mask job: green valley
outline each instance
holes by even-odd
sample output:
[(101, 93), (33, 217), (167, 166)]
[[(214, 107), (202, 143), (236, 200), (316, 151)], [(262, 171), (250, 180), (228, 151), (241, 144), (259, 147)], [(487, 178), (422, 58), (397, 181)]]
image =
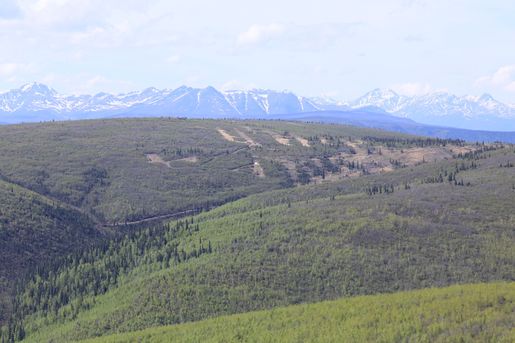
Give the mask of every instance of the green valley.
[[(0, 135), (0, 170), (10, 204), (31, 194), (25, 213), (17, 204), (1, 215), (17, 214), (5, 242), (24, 242), (9, 255), (28, 276), (6, 278), (4, 294), (13, 293), (4, 320), (3, 339), (39, 342), (64, 342), (87, 339), (162, 341), (200, 341), (207, 335), (215, 341), (238, 341), (239, 335), (251, 342), (269, 334), (279, 341), (331, 341), (348, 340), (395, 341), (398, 337), (417, 341), (508, 340), (511, 330), (515, 273), (515, 219), (512, 209), (515, 198), (515, 147), (502, 143), (489, 144), (425, 138), (344, 126), (274, 121), (189, 120), (162, 118), (62, 122), (11, 126)], [(20, 228), (17, 221), (30, 219), (39, 223), (42, 236), (33, 242)], [(30, 259), (25, 258), (35, 248), (56, 254)], [(326, 336), (315, 337), (311, 325), (327, 325)], [(36, 209), (44, 206), (67, 213), (54, 217)], [(38, 245), (34, 242), (55, 242), (55, 237), (63, 238), (64, 245)], [(395, 329), (388, 316), (406, 324)], [(485, 284), (436, 289), (432, 288), (475, 283)], [(386, 317), (372, 328), (365, 324)], [(450, 318), (453, 323), (441, 324), (440, 317)], [(167, 215), (191, 210), (174, 219)], [(21, 138), (31, 129), (35, 138)], [(350, 330), (358, 322), (364, 322), (363, 327)], [(24, 225), (36, 230), (35, 222)], [(61, 228), (73, 237), (58, 233)]]

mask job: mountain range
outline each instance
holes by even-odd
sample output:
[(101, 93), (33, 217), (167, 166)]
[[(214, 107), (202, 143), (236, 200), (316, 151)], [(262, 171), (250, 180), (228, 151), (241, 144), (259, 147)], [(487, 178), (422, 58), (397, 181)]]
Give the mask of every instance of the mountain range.
[(145, 116), (174, 116), (224, 118), (247, 118), (282, 119), (286, 117), (292, 118), (300, 114), (331, 111), (333, 117), (336, 112), (351, 114), (375, 113), (385, 120), (399, 122), (394, 116), (421, 124), (474, 130), (515, 131), (515, 106), (502, 103), (487, 94), (480, 96), (457, 96), (442, 91), (419, 96), (409, 96), (401, 95), (391, 90), (376, 89), (352, 101), (342, 102), (327, 98), (317, 98), (303, 97), (287, 91), (277, 91), (256, 89), (245, 91), (240, 90), (220, 91), (212, 87), (194, 88), (183, 86), (176, 89), (163, 89), (149, 88), (139, 91), (116, 95), (102, 92), (94, 95), (74, 95), (66, 96), (41, 83), (32, 83), (10, 91), (0, 94), (0, 123), (11, 123), (58, 120)]
[(444, 92), (438, 92), (417, 96), (403, 96), (391, 90), (376, 89), (349, 103), (350, 108), (356, 108), (373, 106), (397, 116), (408, 118), (424, 124), (447, 126), (477, 130), (515, 130), (515, 106), (502, 103), (496, 100), (490, 94), (484, 94), (480, 96), (458, 96)]

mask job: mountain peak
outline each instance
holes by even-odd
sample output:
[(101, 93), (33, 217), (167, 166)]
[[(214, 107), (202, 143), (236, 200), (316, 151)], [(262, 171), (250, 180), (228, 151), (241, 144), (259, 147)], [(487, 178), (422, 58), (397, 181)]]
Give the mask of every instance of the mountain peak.
[(478, 96), (458, 96), (445, 92), (437, 92), (416, 96), (401, 95), (390, 89), (376, 88), (352, 102), (343, 102), (328, 98), (305, 98), (287, 90), (277, 91), (265, 89), (237, 90), (220, 91), (211, 86), (203, 88), (194, 88), (182, 86), (173, 90), (162, 90), (151, 87), (138, 92), (115, 95), (104, 92), (93, 95), (74, 96), (64, 97), (42, 83), (34, 82), (0, 95), (0, 113), (18, 113), (11, 121), (16, 122), (18, 116), (33, 117), (38, 121), (48, 120), (49, 116), (39, 118), (37, 113), (52, 113), (52, 118), (95, 118), (113, 114), (129, 116), (133, 113), (151, 115), (167, 113), (188, 116), (215, 115), (219, 117), (255, 117), (280, 114), (288, 114), (326, 110), (340, 110), (359, 109), (376, 112), (383, 111), (397, 116), (409, 118), (424, 124), (447, 125), (456, 122), (455, 126), (460, 127), (464, 119), (478, 122), (504, 118), (508, 119), (515, 118), (515, 107), (498, 102), (489, 93)]
[(395, 97), (399, 95), (394, 91), (391, 89), (387, 88), (387, 89), (376, 88), (366, 94), (371, 95), (383, 97)]
[(210, 86), (205, 87), (202, 91), (210, 93), (220, 93), (217, 89), (212, 86), (208, 85)]
[(492, 95), (488, 94), (489, 93), (485, 93), (481, 95), (479, 99), (481, 101), (495, 101), (495, 100)]
[(56, 94), (56, 91), (50, 88), (46, 85), (41, 83), (36, 82), (32, 82), (24, 85), (19, 89), (21, 92), (28, 93), (52, 94)]

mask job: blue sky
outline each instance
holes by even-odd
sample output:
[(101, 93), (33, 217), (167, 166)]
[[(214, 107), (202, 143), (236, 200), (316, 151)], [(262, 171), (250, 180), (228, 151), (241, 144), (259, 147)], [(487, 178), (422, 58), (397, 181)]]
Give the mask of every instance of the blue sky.
[(352, 99), (373, 88), (390, 88), (405, 94), (416, 94), (444, 90), (460, 95), (489, 93), (506, 102), (515, 103), (515, 1), (439, 0), (331, 1), (277, 0), (243, 1), (221, 0), (214, 1), (66, 0), (0, 0), (0, 90), (7, 90), (34, 81), (47, 83), (62, 93), (121, 92), (153, 86), (160, 88), (174, 88), (181, 85), (200, 86), (212, 85), (218, 88), (255, 88), (286, 89), (308, 96), (328, 95), (340, 99)]

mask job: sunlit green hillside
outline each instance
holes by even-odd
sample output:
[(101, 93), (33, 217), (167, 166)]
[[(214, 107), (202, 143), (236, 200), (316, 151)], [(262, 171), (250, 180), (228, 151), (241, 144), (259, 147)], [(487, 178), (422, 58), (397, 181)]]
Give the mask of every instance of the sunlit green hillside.
[(497, 147), (436, 162), (428, 162), (383, 173), (262, 193), (233, 202), (196, 216), (141, 230), (101, 249), (92, 250), (56, 268), (48, 276), (34, 277), (18, 295), (17, 321), (23, 323), (25, 336), (32, 341), (67, 341), (170, 324), (202, 320), (211, 317), (350, 296), (399, 291), (463, 283), (490, 282), (500, 280), (513, 281), (515, 273), (515, 240), (513, 206), (515, 199), (515, 153), (512, 147)]
[(92, 343), (150, 342), (156, 343), (163, 342), (193, 343), (198, 342), (228, 343), (233, 342), (275, 342), (279, 343), (310, 342), (485, 342), (515, 342), (515, 282), (456, 286), (439, 289), (426, 289), (417, 291), (371, 296), (365, 296), (306, 305), (300, 305), (264, 311), (221, 317), (204, 321), (173, 326), (158, 327), (132, 333), (109, 336), (86, 341)]

